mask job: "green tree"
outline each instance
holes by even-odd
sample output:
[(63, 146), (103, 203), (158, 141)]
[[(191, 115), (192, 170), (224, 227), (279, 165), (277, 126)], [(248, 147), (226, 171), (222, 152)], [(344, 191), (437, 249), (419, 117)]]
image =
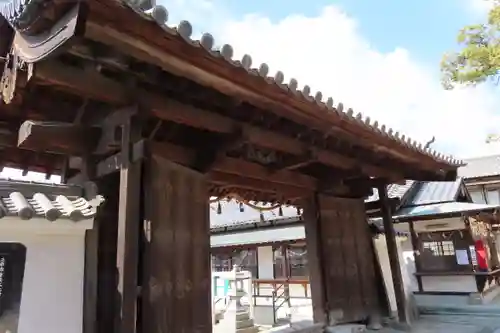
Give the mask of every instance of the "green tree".
[(491, 80), (497, 83), (500, 78), (500, 0), (483, 0), (491, 2), (492, 6), (487, 18), (487, 22), (482, 24), (477, 24), (464, 27), (459, 33), (457, 39), (460, 47), (459, 51), (445, 54), (441, 63), (442, 81), (444, 89), (452, 89), (457, 85), (474, 85)]

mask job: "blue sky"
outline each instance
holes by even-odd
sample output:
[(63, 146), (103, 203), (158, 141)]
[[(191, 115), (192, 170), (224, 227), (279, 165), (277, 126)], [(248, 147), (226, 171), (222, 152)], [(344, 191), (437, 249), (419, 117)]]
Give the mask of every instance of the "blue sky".
[(418, 1), (384, 0), (375, 1), (359, 0), (330, 1), (320, 0), (255, 0), (250, 2), (223, 0), (162, 0), (162, 4), (171, 12), (169, 24), (175, 25), (181, 18), (191, 21), (197, 34), (206, 31), (213, 33), (217, 44), (228, 43), (233, 46), (237, 58), (247, 53), (253, 56), (257, 68), (259, 61), (268, 63), (272, 71), (280, 70), (290, 77), (298, 78), (299, 84), (309, 84), (313, 91), (318, 90), (349, 107), (421, 142), (436, 136), (436, 149), (462, 157), (476, 156), (500, 151), (500, 146), (485, 145), (485, 135), (500, 131), (496, 124), (500, 123), (500, 114), (495, 110), (500, 102), (496, 88), (483, 86), (475, 89), (461, 89), (445, 93), (440, 85), (439, 64), (444, 52), (457, 48), (456, 37), (460, 28), (467, 24), (481, 22), (487, 12), (484, 8), (485, 0), (422, 0)]
[(398, 47), (404, 47), (421, 60), (433, 65), (439, 62), (444, 51), (456, 48), (455, 38), (459, 29), (467, 24), (478, 22), (478, 15), (465, 0), (421, 0), (417, 1), (383, 0), (374, 1), (360, 0), (329, 1), (323, 0), (304, 1), (300, 0), (277, 0), (231, 1), (227, 0), (223, 4), (224, 8), (232, 14), (234, 18), (240, 18), (251, 13), (258, 13), (265, 16), (274, 21), (281, 20), (292, 14), (301, 14), (307, 16), (315, 16), (327, 5), (336, 5), (358, 21), (360, 31), (379, 51), (386, 52)]

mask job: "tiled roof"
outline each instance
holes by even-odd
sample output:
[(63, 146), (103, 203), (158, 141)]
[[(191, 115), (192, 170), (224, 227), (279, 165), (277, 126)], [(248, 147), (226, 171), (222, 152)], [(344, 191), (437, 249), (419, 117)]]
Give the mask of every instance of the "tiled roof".
[(477, 178), (482, 177), (495, 176), (500, 175), (500, 155), (493, 155), (491, 156), (486, 156), (474, 158), (467, 159), (464, 161), (467, 165), (458, 168), (458, 176), (466, 179), (471, 178)]
[[(330, 111), (344, 121), (392, 140), (405, 147), (426, 155), (431, 156), (434, 160), (457, 166), (462, 165), (462, 161), (453, 158), (439, 153), (392, 129), (380, 124), (369, 117), (363, 117), (361, 113), (355, 114), (350, 108), (345, 111), (342, 102), (335, 106), (331, 97), (325, 99), (322, 93), (318, 91), (313, 96), (309, 86), (305, 84), (302, 90), (298, 90), (298, 81), (292, 77), (288, 83), (284, 83), (284, 74), (279, 70), (274, 76), (269, 76), (269, 66), (263, 62), (258, 68), (252, 67), (252, 57), (246, 53), (241, 60), (233, 60), (233, 47), (227, 43), (219, 49), (214, 48), (215, 42), (213, 36), (208, 33), (204, 33), (199, 41), (192, 39), (193, 26), (187, 21), (182, 21), (175, 27), (168, 27), (167, 22), (169, 16), (166, 8), (161, 5), (154, 5), (154, 1), (120, 0), (127, 6), (133, 10), (145, 20), (153, 21), (161, 27), (166, 33), (177, 36), (194, 48), (202, 48), (211, 56), (218, 59), (224, 59), (229, 65), (246, 70), (253, 80), (259, 78), (271, 85), (276, 85), (291, 95), (306, 102), (317, 105), (319, 112)], [(55, 0), (9, 0), (0, 7), (0, 12), (15, 29), (22, 23), (30, 22), (36, 19), (37, 9)]]
[(405, 207), (414, 206), (425, 205), (429, 204), (446, 202), (455, 201), (456, 198), (461, 186), (463, 183), (461, 177), (455, 181), (451, 182), (420, 182), (417, 189), (415, 191), (406, 201), (404, 205)]
[(92, 219), (95, 216), (97, 207), (103, 201), (102, 197), (98, 197), (94, 200), (89, 201), (82, 197), (83, 192), (81, 188), (75, 186), (38, 183), (2, 179), (0, 182), (0, 218), (7, 217), (18, 217), (24, 220), (35, 218), (44, 218), (51, 222), (60, 219), (75, 221)]

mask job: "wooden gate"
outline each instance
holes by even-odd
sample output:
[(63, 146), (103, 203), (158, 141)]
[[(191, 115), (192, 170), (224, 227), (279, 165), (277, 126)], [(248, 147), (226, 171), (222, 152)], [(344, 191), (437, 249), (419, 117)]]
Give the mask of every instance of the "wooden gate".
[(148, 162), (145, 193), (145, 211), (147, 244), (144, 254), (146, 261), (144, 271), (143, 332), (187, 332), (206, 333), (212, 331), (211, 308), (211, 288), (209, 209), (208, 196), (206, 179), (203, 175), (159, 157), (152, 155)]
[[(318, 263), (318, 273), (322, 278), (315, 281), (322, 280), (324, 285), (320, 301), (331, 323), (344, 323), (365, 320), (378, 309), (378, 298), (376, 290), (375, 271), (373, 260), (373, 249), (370, 243), (371, 238), (365, 214), (364, 203), (362, 199), (348, 199), (323, 196), (319, 196), (316, 203), (320, 212), (315, 221), (306, 220), (307, 241), (311, 240), (317, 242), (319, 246), (314, 246), (320, 259)], [(313, 224), (317, 227), (316, 237), (311, 237), (315, 231), (310, 231)], [(313, 218), (313, 215), (306, 215), (306, 219)], [(308, 248), (313, 245), (308, 242)]]

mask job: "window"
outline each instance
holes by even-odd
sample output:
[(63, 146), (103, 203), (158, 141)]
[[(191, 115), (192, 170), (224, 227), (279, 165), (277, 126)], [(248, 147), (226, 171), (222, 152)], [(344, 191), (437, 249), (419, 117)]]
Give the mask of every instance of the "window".
[(223, 253), (220, 253), (212, 255), (212, 269), (217, 272), (231, 271), (232, 267), (232, 261), (231, 254)]
[(287, 250), (287, 256), (289, 261), (290, 271), (290, 277), (295, 278), (303, 278), (308, 277), (308, 269), (307, 250), (305, 245), (301, 246), (290, 246)]
[(448, 230), (450, 231), (427, 232), (419, 233), (418, 235), (419, 253), (420, 271), (427, 272), (444, 272), (467, 271), (471, 269), (471, 265), (459, 265), (457, 261), (456, 250), (465, 250), (469, 252), (470, 239), (467, 230)]
[(308, 269), (307, 250), (305, 244), (291, 244), (281, 247), (281, 246), (274, 249), (274, 272), (275, 278), (284, 278), (288, 277), (293, 278), (308, 278)]
[(26, 254), (26, 249), (23, 244), (15, 243), (0, 243), (0, 333), (9, 332), (16, 333), (21, 299), (23, 278), (24, 274)]
[(242, 270), (250, 271), (253, 278), (258, 278), (258, 265), (257, 250), (255, 247), (254, 249), (236, 250), (233, 254), (233, 265), (239, 265)]
[(280, 246), (278, 247), (273, 249), (273, 261), (274, 275), (275, 279), (286, 278), (288, 274), (287, 272), (286, 253), (285, 251), (286, 247), (282, 247)]
[(497, 190), (488, 190), (487, 193), (487, 203), (490, 204), (500, 204), (500, 200), (499, 191)]
[(485, 204), (486, 202), (483, 195), (482, 191), (476, 191), (472, 192), (472, 190), (470, 193), (472, 200), (474, 203)]
[(257, 248), (251, 249), (239, 249), (226, 252), (221, 252), (212, 254), (212, 269), (217, 272), (226, 271), (231, 271), (234, 265), (238, 265), (243, 270), (251, 272), (253, 278), (258, 278), (258, 265)]
[(455, 251), (454, 246), (452, 241), (434, 241), (430, 242), (423, 242), (423, 247), (424, 251), (427, 249), (431, 251), (433, 256), (453, 256), (455, 255)]

